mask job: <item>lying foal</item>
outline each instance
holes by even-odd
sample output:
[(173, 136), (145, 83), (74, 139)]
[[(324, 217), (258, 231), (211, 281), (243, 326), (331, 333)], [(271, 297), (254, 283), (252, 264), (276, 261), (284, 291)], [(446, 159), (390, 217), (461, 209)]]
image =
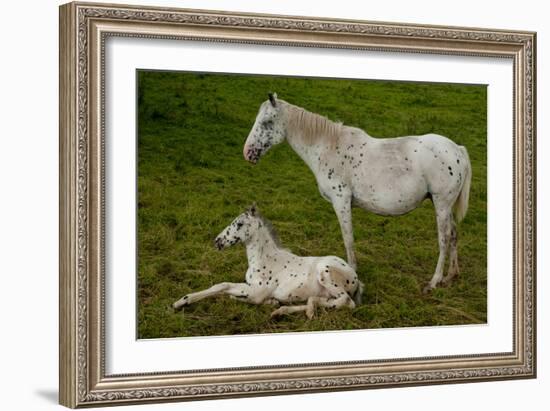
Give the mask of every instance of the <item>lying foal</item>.
[(208, 297), (220, 294), (226, 294), (253, 304), (288, 304), (300, 302), (307, 302), (301, 305), (283, 305), (271, 313), (271, 317), (302, 311), (311, 319), (314, 315), (316, 306), (339, 308), (343, 306), (353, 308), (360, 303), (363, 285), (358, 279), (356, 272), (342, 259), (334, 256), (318, 257), (299, 257), (282, 248), (272, 227), (259, 213), (254, 205), (240, 215), (218, 235), (215, 241), (217, 248), (221, 249), (242, 242), (246, 245), (247, 256), (249, 266), (245, 277), (246, 283), (233, 283), (225, 282), (217, 284), (205, 290), (186, 295), (172, 305), (176, 310)]

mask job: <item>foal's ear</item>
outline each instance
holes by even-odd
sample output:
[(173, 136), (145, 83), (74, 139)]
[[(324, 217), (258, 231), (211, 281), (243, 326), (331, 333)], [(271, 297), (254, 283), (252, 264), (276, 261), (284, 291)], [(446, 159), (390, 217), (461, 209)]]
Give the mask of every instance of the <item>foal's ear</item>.
[(255, 216), (257, 212), (257, 206), (255, 201), (249, 208), (248, 211), (250, 215)]
[(268, 93), (269, 100), (274, 108), (277, 104), (277, 94), (275, 93), (270, 93), (272, 92)]

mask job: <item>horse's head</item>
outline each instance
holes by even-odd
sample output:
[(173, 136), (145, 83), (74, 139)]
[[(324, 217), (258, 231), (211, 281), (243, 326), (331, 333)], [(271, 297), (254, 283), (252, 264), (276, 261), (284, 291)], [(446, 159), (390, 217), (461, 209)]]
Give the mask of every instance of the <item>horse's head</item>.
[(219, 250), (231, 246), (240, 242), (246, 242), (258, 229), (260, 225), (260, 219), (258, 218), (258, 211), (256, 206), (254, 203), (251, 207), (234, 219), (230, 225), (223, 229), (221, 233), (215, 238), (215, 245)]
[(262, 103), (253, 126), (245, 143), (243, 151), (244, 158), (248, 161), (255, 164), (263, 154), (264, 154), (274, 145), (281, 143), (285, 137), (285, 129), (281, 114), (282, 108), (276, 94), (269, 93), (269, 99)]

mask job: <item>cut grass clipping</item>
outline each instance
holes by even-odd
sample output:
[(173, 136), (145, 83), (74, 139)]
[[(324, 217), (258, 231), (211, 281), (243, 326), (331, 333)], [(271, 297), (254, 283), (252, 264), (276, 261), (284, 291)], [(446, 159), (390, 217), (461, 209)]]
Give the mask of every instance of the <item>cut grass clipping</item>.
[[(486, 86), (469, 85), (207, 74), (172, 72), (138, 71), (138, 338), (176, 337), (448, 325), (485, 323), (487, 300), (487, 223)], [(441, 134), (468, 148), (473, 170), (469, 209), (465, 220), (458, 225), (460, 277), (447, 288), (438, 288), (425, 297), (420, 290), (432, 277), (438, 257), (437, 232), (433, 206), (429, 200), (407, 215), (396, 217), (381, 217), (361, 209), (353, 210), (355, 245), (358, 261), (358, 275), (365, 285), (362, 305), (352, 309), (334, 310), (319, 308), (314, 320), (300, 314), (270, 320), (271, 306), (252, 305), (223, 296), (203, 300), (186, 308), (183, 315), (172, 310), (171, 304), (185, 294), (204, 289), (222, 281), (243, 282), (247, 264), (245, 249), (241, 244), (218, 252), (212, 244), (216, 235), (255, 200), (264, 215), (271, 220), (285, 247), (300, 255), (336, 255), (345, 258), (345, 251), (337, 219), (331, 205), (320, 196), (313, 174), (286, 143), (273, 147), (254, 167), (243, 159), (242, 148), (260, 106), (269, 91), (277, 92), (280, 98), (345, 124), (360, 127), (375, 138), (432, 133)]]

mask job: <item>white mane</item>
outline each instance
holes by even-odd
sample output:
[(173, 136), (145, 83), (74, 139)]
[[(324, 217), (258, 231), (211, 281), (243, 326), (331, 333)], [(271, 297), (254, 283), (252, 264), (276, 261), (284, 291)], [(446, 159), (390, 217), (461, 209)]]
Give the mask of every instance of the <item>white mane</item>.
[(281, 100), (277, 101), (285, 104), (287, 120), (288, 121), (287, 128), (288, 133), (301, 137), (304, 143), (310, 144), (319, 139), (326, 139), (332, 142), (337, 142), (342, 132), (344, 125), (340, 122), (335, 122), (322, 115), (310, 112), (304, 109)]

